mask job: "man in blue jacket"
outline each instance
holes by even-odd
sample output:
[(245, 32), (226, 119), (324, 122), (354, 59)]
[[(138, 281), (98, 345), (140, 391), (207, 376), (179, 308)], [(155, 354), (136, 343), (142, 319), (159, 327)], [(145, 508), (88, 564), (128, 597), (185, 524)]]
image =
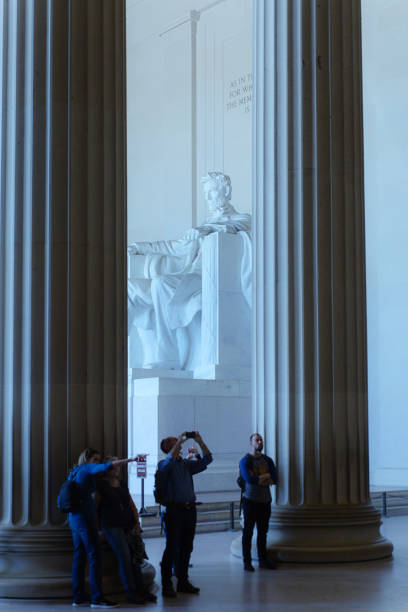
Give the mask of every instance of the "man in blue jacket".
[(250, 452), (243, 457), (240, 462), (240, 474), (245, 482), (245, 487), (242, 500), (244, 520), (244, 526), (242, 540), (244, 570), (253, 572), (251, 553), (251, 543), (255, 523), (257, 527), (257, 544), (259, 564), (260, 568), (275, 569), (275, 564), (267, 559), (266, 539), (271, 511), (271, 499), (270, 486), (277, 483), (276, 469), (272, 459), (262, 453), (263, 447), (263, 440), (261, 434), (253, 433), (250, 437)]
[[(158, 473), (165, 491), (163, 504), (166, 508), (164, 515), (164, 520), (166, 535), (166, 546), (161, 563), (162, 585), (162, 593), (164, 597), (176, 597), (177, 594), (172, 585), (172, 567), (175, 566), (176, 574), (178, 579), (177, 592), (193, 594), (198, 594), (200, 589), (191, 584), (188, 577), (188, 571), (189, 561), (192, 550), (196, 524), (196, 501), (192, 476), (205, 470), (212, 461), (211, 453), (203, 441), (199, 432), (183, 432), (178, 438), (170, 437), (163, 439), (161, 443), (161, 450), (168, 456), (158, 464)], [(181, 446), (189, 438), (193, 438), (201, 448), (203, 456), (194, 461), (181, 458)]]

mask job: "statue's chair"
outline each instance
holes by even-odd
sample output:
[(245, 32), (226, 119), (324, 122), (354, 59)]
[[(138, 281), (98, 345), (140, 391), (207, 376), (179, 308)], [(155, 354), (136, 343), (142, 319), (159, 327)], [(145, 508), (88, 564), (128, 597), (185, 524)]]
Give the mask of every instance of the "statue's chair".
[[(232, 234), (220, 232), (214, 232), (203, 239), (202, 254), (202, 310), (196, 316), (189, 326), (178, 330), (180, 359), (183, 367), (169, 374), (178, 377), (191, 377), (205, 379), (228, 379), (249, 380), (251, 359), (250, 320), (250, 309), (249, 305), (251, 256), (249, 240), (247, 234)], [(136, 328), (132, 326), (129, 333), (129, 366), (133, 372), (132, 378), (152, 377), (154, 369), (144, 369), (143, 364), (149, 363), (155, 340), (154, 330)], [(137, 279), (149, 279), (144, 255), (130, 255), (128, 259), (128, 277), (131, 282)], [(158, 371), (155, 375), (170, 375)], [(246, 291), (242, 287), (246, 283)]]

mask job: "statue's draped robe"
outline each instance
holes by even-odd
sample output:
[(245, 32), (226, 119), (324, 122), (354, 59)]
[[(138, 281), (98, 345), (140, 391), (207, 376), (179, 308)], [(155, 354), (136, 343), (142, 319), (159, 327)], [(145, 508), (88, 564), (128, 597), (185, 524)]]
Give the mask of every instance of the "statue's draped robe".
[[(214, 220), (210, 219), (197, 228), (199, 235), (195, 240), (184, 239), (147, 243), (134, 243), (138, 253), (145, 253), (144, 262), (144, 278), (128, 281), (128, 331), (130, 338), (133, 367), (138, 361), (139, 368), (148, 366), (181, 369), (192, 369), (200, 364), (199, 338), (200, 330), (200, 317), (202, 301), (202, 281), (201, 277), (202, 259), (202, 244), (205, 237), (211, 233), (220, 231), (238, 234), (243, 241), (243, 256), (241, 264), (241, 283), (243, 294), (249, 306), (251, 302), (252, 272), (251, 250), (251, 215), (237, 213)], [(139, 342), (139, 347), (131, 346)]]

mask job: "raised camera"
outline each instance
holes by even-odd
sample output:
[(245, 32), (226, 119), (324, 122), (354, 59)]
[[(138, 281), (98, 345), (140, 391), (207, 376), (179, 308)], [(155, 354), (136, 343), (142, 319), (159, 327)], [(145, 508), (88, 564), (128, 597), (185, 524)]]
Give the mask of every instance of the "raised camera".
[(196, 432), (194, 431), (188, 431), (184, 434), (186, 435), (186, 439), (193, 438), (191, 439), (195, 439), (196, 435)]

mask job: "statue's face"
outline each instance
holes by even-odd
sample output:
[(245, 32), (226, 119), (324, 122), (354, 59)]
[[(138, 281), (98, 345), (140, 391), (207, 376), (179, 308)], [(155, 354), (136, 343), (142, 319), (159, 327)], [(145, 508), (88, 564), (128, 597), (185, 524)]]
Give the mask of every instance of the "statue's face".
[(226, 188), (222, 186), (218, 183), (214, 181), (207, 181), (203, 187), (205, 199), (207, 200), (208, 206), (210, 212), (214, 212), (218, 210), (223, 208), (223, 205), (226, 201)]

